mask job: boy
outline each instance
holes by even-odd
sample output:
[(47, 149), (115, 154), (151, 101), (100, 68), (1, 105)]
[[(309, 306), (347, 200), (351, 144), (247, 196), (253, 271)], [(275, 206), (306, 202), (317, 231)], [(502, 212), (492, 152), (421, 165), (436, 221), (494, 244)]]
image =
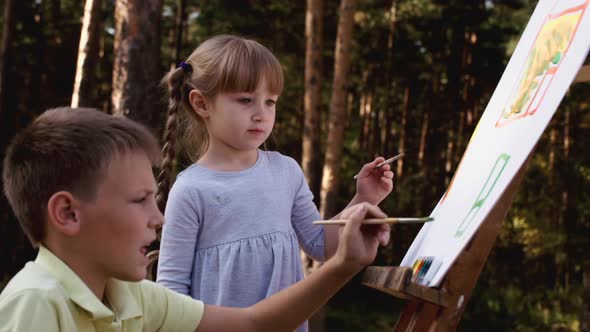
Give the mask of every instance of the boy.
[(389, 237), (389, 227), (385, 225), (361, 231), (360, 221), (368, 213), (380, 218), (385, 216), (377, 207), (366, 204), (354, 206), (343, 211), (341, 217), (350, 220), (340, 233), (340, 245), (335, 256), (310, 277), (251, 307), (239, 309), (209, 306), (144, 279), (147, 249), (164, 221), (155, 201), (156, 186), (151, 167), (160, 157), (157, 141), (145, 128), (127, 119), (110, 116), (95, 110), (61, 108), (47, 111), (14, 138), (5, 155), (3, 177), (6, 195), (24, 231), (39, 251), (36, 261), (28, 263), (9, 283), (0, 295), (0, 331), (236, 331), (292, 331), (320, 307), (357, 272), (374, 259), (378, 244), (387, 244)]

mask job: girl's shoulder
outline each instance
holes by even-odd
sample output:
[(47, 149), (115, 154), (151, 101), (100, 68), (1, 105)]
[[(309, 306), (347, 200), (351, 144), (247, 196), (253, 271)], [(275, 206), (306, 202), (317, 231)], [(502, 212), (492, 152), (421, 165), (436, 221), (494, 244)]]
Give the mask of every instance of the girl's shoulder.
[(187, 167), (178, 173), (176, 177), (175, 183), (180, 181), (181, 182), (185, 182), (194, 176), (199, 174), (202, 173), (202, 169), (195, 164), (192, 164)]
[(261, 150), (260, 156), (265, 159), (270, 163), (271, 167), (276, 167), (294, 169), (300, 169), (300, 167), (296, 160), (291, 157), (284, 155), (279, 152), (275, 151), (265, 151)]
[(176, 177), (172, 186), (172, 190), (179, 190), (183, 191), (201, 187), (202, 186), (207, 184), (210, 180), (210, 176), (207, 171), (200, 167), (195, 164), (193, 164), (178, 173)]

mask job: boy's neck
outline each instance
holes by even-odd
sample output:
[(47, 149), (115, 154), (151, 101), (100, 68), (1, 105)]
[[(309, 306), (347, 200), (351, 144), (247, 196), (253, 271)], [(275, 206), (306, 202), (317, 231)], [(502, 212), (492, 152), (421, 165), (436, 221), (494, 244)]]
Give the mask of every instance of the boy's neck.
[(242, 171), (254, 165), (258, 158), (258, 149), (256, 149), (245, 151), (241, 151), (233, 149), (230, 151), (227, 149), (217, 149), (211, 146), (202, 156), (197, 163), (198, 165), (215, 171), (230, 172)]
[(100, 301), (103, 301), (106, 285), (109, 278), (96, 271), (96, 266), (89, 261), (87, 257), (76, 254), (80, 251), (67, 249), (63, 246), (57, 245), (50, 243), (44, 243), (43, 245), (70, 268), (92, 292)]

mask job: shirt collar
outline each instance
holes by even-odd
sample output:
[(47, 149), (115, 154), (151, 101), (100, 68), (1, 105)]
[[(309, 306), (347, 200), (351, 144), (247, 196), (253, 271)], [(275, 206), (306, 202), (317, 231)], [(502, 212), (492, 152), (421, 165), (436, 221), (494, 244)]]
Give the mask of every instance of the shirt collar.
[(105, 290), (105, 295), (113, 310), (104, 305), (79, 277), (76, 273), (69, 268), (66, 264), (45, 247), (40, 244), (38, 253), (35, 263), (41, 266), (61, 284), (72, 301), (82, 308), (87, 311), (94, 320), (115, 316), (117, 320), (124, 320), (136, 317), (142, 316), (140, 307), (128, 287), (127, 283), (113, 278), (108, 281)]

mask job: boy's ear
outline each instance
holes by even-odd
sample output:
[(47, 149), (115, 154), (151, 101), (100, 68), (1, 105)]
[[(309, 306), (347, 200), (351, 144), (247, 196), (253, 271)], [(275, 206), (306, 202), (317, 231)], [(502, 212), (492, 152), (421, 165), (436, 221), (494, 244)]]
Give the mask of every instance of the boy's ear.
[(197, 89), (193, 89), (189, 94), (189, 101), (193, 110), (201, 117), (205, 119), (209, 116), (209, 112), (210, 108), (206, 97)]
[(65, 235), (70, 236), (76, 235), (80, 229), (80, 221), (78, 217), (78, 212), (76, 207), (78, 202), (70, 192), (64, 191), (53, 193), (48, 202), (48, 215), (49, 223), (57, 230)]

